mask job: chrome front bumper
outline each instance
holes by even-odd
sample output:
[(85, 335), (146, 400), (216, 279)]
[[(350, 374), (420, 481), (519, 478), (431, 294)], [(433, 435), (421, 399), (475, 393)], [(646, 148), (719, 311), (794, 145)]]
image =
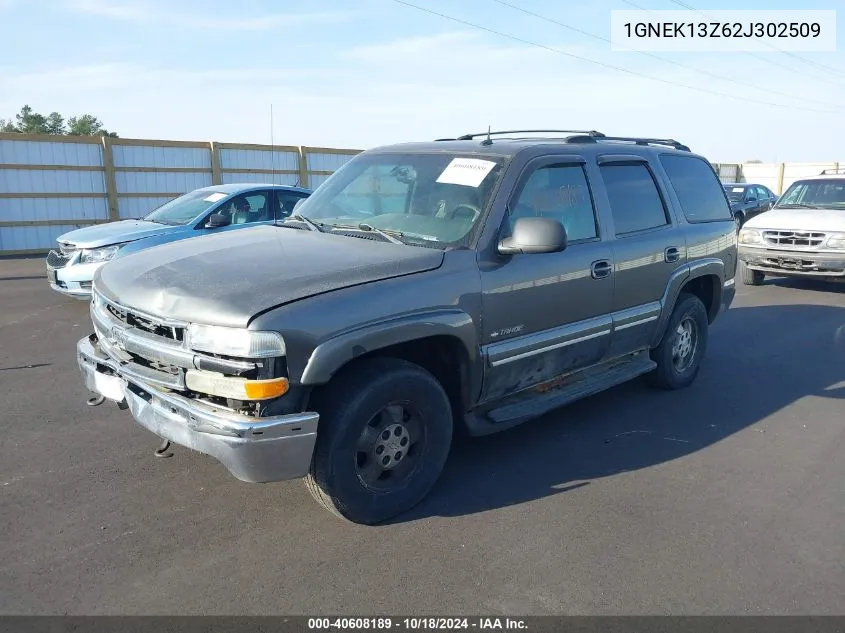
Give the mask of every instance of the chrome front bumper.
[(77, 343), (77, 359), (87, 389), (121, 404), (125, 403), (137, 422), (161, 438), (216, 458), (239, 480), (252, 483), (288, 480), (305, 476), (309, 469), (316, 439), (319, 413), (310, 412), (263, 418), (252, 418), (212, 406), (145, 383), (121, 373), (121, 365), (96, 348), (93, 335), (82, 339)]

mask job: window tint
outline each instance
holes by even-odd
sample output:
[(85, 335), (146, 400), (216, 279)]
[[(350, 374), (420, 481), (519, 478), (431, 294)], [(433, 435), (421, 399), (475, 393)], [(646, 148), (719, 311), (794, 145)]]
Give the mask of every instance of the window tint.
[[(689, 223), (731, 220), (731, 211), (723, 193), (723, 188), (709, 164), (699, 158), (674, 155), (666, 155), (659, 158), (678, 197), (683, 212)], [(746, 191), (743, 199), (748, 198), (748, 191)], [(752, 193), (755, 188), (748, 188)]]
[(291, 215), (295, 206), (298, 202), (306, 197), (304, 194), (280, 190), (276, 190), (275, 194), (276, 198), (276, 219), (282, 219)]
[(509, 219), (511, 231), (516, 220), (522, 217), (543, 217), (559, 221), (566, 229), (568, 241), (572, 242), (597, 237), (597, 231), (592, 201), (585, 173), (581, 165), (552, 165), (536, 169), (529, 177), (510, 211)]
[(616, 165), (611, 164), (600, 167), (608, 195), (617, 235), (666, 225), (668, 221), (663, 203), (651, 173), (644, 164)]

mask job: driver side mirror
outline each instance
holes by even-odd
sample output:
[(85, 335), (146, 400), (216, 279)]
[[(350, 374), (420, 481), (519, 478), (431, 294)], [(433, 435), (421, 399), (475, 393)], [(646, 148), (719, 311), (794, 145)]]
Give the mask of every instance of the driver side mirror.
[(498, 245), (498, 252), (503, 255), (553, 253), (565, 250), (567, 246), (567, 238), (566, 231), (560, 222), (548, 218), (530, 217), (516, 219), (511, 236), (501, 240)]
[(206, 228), (219, 228), (227, 226), (231, 224), (231, 217), (228, 215), (219, 213), (215, 213), (210, 215), (205, 225)]

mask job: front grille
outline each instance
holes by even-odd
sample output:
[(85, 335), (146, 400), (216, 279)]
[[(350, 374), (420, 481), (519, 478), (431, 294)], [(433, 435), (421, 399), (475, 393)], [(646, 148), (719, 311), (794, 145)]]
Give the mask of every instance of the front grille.
[(46, 260), (47, 265), (53, 268), (62, 268), (67, 265), (70, 260), (69, 256), (62, 255), (54, 250), (50, 250), (48, 254)]
[(106, 308), (111, 315), (129, 326), (137, 328), (158, 336), (180, 342), (184, 340), (184, 328), (165, 325), (156, 322), (146, 317), (119, 307), (111, 303), (107, 303)]
[(763, 231), (763, 237), (768, 244), (776, 246), (799, 247), (819, 247), (824, 241), (826, 234), (821, 232), (801, 231)]

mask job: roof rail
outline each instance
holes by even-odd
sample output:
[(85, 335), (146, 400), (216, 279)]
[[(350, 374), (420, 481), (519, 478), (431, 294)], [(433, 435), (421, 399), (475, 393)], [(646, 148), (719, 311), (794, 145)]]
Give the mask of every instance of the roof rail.
[(566, 143), (594, 143), (600, 141), (626, 142), (641, 145), (657, 145), (668, 146), (681, 151), (691, 151), (689, 147), (672, 139), (642, 138), (644, 137), (615, 137), (607, 136), (597, 137), (580, 135), (566, 138)]
[(820, 175), (838, 175), (842, 174), (845, 175), (845, 167), (836, 167), (838, 168), (825, 169), (820, 172)]
[(586, 131), (582, 130), (538, 130), (518, 130), (496, 131), (488, 131), (479, 133), (465, 134), (455, 138), (445, 139), (437, 139), (438, 141), (453, 140), (473, 140), (474, 138), (508, 134), (533, 133), (579, 134), (587, 135), (593, 137), (604, 137), (603, 133), (593, 130)]

